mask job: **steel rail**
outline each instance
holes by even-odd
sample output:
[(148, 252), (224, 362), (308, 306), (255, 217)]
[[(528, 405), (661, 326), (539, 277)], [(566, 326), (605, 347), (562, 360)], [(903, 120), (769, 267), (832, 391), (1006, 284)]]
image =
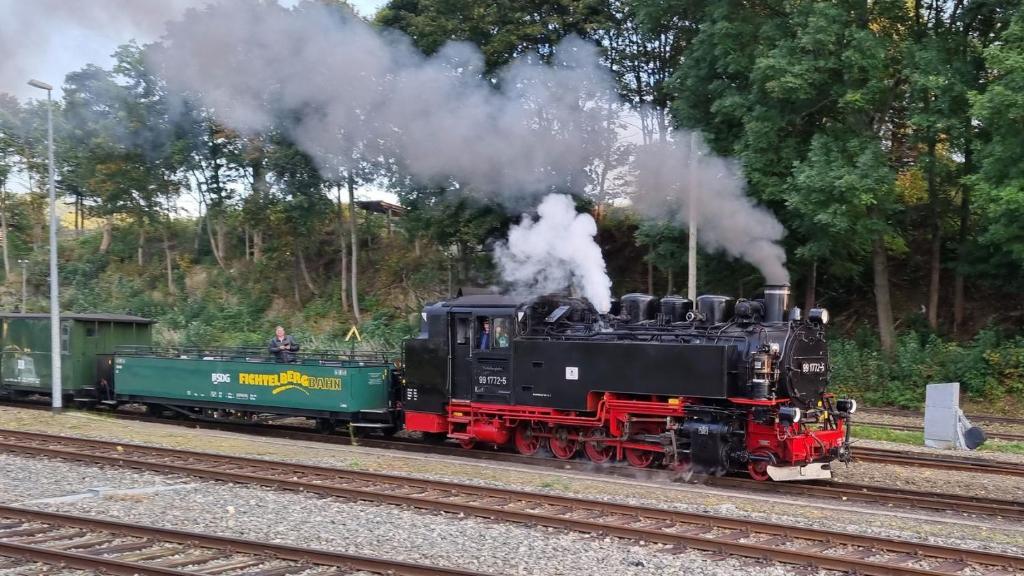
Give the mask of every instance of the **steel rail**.
[(825, 483), (808, 482), (800, 483), (785, 483), (763, 482), (742, 478), (722, 477), (707, 479), (706, 485), (800, 496), (826, 497), (832, 499), (903, 505), (909, 507), (987, 515), (1024, 520), (1024, 502), (912, 490), (862, 484), (833, 482)]
[[(857, 421), (858, 426), (882, 428), (901, 431), (923, 432), (925, 427), (917, 425), (910, 425), (876, 422), (869, 422)], [(1024, 434), (1020, 434), (1000, 432), (984, 431), (988, 438), (1014, 442), (1024, 442)]]
[[(410, 576), (446, 575), (451, 576), (480, 576), (478, 572), (433, 566), (366, 556), (173, 529), (155, 527), (91, 517), (84, 517), (0, 504), (0, 519), (51, 525), (30, 531), (32, 543), (19, 542), (17, 525), (0, 530), (0, 555), (11, 556), (87, 570), (100, 570), (114, 574), (192, 575), (202, 573), (204, 569), (180, 570), (176, 568), (219, 561), (241, 553), (254, 556), (253, 562), (265, 563), (277, 560), (286, 560), (294, 563), (301, 571), (319, 567)], [(58, 531), (63, 528), (79, 528), (92, 533), (141, 539), (137, 546), (122, 546), (123, 551), (132, 552), (168, 544), (183, 544), (186, 548), (161, 550), (151, 556), (155, 563), (107, 556), (116, 547), (107, 547), (112, 538), (101, 539), (91, 547), (96, 553), (91, 554), (87, 541), (81, 546), (72, 545), (74, 541), (82, 539), (85, 535), (63, 536)], [(187, 563), (187, 559), (174, 562), (182, 566), (168, 566), (167, 558), (196, 552), (225, 553), (223, 558), (208, 556), (204, 562)], [(284, 572), (280, 566), (265, 571)], [(57, 532), (48, 537), (47, 531)], [(47, 542), (60, 547), (46, 546)]]
[[(924, 413), (920, 411), (907, 410), (892, 408), (863, 408), (857, 413), (866, 415), (877, 414), (881, 414), (894, 416), (920, 419), (924, 419)], [(1024, 426), (1024, 418), (1019, 418), (990, 415), (967, 415), (972, 422), (982, 422), (1007, 424)]]
[[(876, 575), (953, 575), (973, 564), (1024, 569), (1024, 557), (798, 526), (784, 526), (767, 522), (614, 503), (515, 490), (420, 479), (389, 474), (355, 471), (93, 440), (83, 440), (45, 434), (0, 430), (0, 448), (10, 451), (183, 474), (238, 483), (247, 483), (474, 516), (648, 541), (721, 553)], [(844, 547), (857, 548), (852, 552), (840, 550)], [(801, 540), (810, 543), (795, 548)]]
[(1024, 465), (1009, 461), (962, 457), (940, 454), (935, 455), (917, 452), (856, 446), (851, 450), (855, 461), (869, 462), (941, 469), (1015, 476), (1024, 476)]

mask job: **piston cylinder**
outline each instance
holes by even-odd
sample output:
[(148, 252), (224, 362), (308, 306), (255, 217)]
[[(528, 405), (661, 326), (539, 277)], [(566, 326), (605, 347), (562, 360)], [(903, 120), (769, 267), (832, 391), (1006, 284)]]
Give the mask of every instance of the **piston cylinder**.
[(478, 420), (470, 424), (467, 428), (467, 432), (473, 436), (479, 441), (484, 443), (505, 444), (511, 439), (511, 431), (498, 420), (489, 421), (485, 420)]

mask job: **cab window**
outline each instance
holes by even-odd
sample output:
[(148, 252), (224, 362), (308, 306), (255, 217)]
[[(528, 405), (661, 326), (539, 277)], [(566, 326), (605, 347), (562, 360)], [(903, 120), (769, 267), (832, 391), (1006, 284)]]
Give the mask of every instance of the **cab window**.
[(493, 317), (492, 336), (493, 348), (498, 349), (508, 349), (511, 343), (511, 317)]
[(476, 319), (476, 329), (475, 348), (479, 350), (489, 350), (494, 348), (493, 335), (490, 316), (478, 316)]

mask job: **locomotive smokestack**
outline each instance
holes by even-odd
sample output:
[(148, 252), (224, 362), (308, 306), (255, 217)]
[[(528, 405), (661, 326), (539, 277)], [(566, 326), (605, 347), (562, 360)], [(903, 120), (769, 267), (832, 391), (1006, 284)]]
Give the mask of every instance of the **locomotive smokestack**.
[(764, 287), (765, 313), (765, 322), (783, 322), (788, 305), (790, 294), (790, 287), (787, 283), (780, 285), (768, 285)]

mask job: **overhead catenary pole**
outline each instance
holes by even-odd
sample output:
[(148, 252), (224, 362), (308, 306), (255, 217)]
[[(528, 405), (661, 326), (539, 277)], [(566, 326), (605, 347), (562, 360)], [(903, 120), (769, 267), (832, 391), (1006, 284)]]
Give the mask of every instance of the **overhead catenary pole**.
[(697, 295), (697, 221), (696, 217), (697, 211), (697, 147), (697, 132), (691, 132), (690, 157), (688, 215), (688, 261), (687, 298), (694, 302)]
[(48, 173), (50, 216), (49, 245), (50, 297), (51, 359), (51, 379), (52, 413), (59, 414), (62, 409), (61, 355), (60, 334), (60, 318), (58, 284), (57, 249), (57, 229), (58, 221), (56, 212), (55, 189), (55, 174), (52, 107), (52, 86), (46, 83), (34, 79), (29, 81), (29, 85), (47, 91), (48, 147)]

